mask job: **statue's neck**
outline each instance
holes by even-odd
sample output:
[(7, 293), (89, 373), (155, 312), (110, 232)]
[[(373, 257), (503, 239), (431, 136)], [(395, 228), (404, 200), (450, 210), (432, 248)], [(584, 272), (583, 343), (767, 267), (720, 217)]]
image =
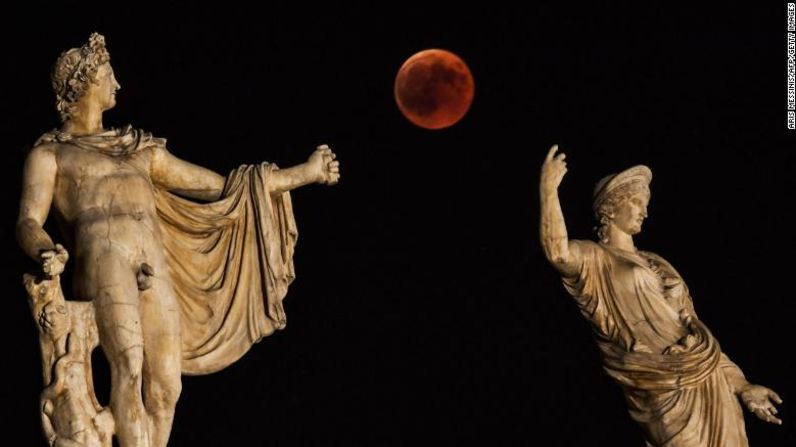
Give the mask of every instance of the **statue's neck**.
[(608, 244), (612, 247), (631, 252), (635, 252), (636, 250), (632, 236), (620, 230), (616, 226), (612, 225), (609, 227), (608, 236), (609, 237)]
[(102, 120), (103, 111), (96, 105), (83, 104), (77, 108), (68, 121), (65, 122), (61, 131), (75, 135), (85, 135), (96, 134), (104, 131)]

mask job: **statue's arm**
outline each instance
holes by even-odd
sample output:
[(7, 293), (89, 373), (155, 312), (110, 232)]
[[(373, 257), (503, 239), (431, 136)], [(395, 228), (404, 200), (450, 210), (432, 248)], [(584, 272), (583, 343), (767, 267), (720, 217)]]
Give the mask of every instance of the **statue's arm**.
[(719, 365), (732, 391), (744, 404), (750, 412), (754, 413), (760, 419), (773, 424), (781, 425), (782, 421), (777, 417), (778, 411), (775, 404), (781, 404), (782, 400), (776, 392), (764, 386), (750, 383), (746, 379), (740, 368), (733, 362), (729, 358), (726, 354), (722, 352)]
[(18, 242), (25, 253), (36, 261), (40, 261), (40, 254), (46, 251), (57, 249), (49, 235), (44, 231), (43, 226), (49, 213), (54, 193), (57, 171), (57, 165), (55, 149), (53, 145), (42, 145), (34, 148), (29, 153), (24, 166), (22, 191), (19, 215), (16, 230)]
[(226, 179), (213, 171), (186, 161), (174, 156), (164, 147), (157, 146), (153, 151), (150, 169), (152, 181), (166, 189), (190, 198), (211, 201), (218, 200), (223, 192)]
[(726, 379), (732, 390), (736, 395), (746, 386), (750, 384), (746, 379), (741, 369), (733, 362), (729, 358), (723, 351), (722, 351), (719, 366), (724, 374)]
[[(219, 199), (223, 191), (226, 178), (210, 170), (180, 159), (171, 154), (165, 147), (154, 147), (150, 173), (153, 182), (169, 190), (191, 198), (213, 201)], [(339, 162), (334, 160), (335, 155), (328, 146), (323, 145), (318, 147), (305, 163), (290, 168), (274, 170), (271, 174), (268, 184), (269, 192), (276, 194), (288, 191), (312, 183), (336, 184), (339, 179)]]
[(279, 194), (303, 186), (313, 183), (336, 184), (339, 180), (340, 175), (339, 166), (339, 161), (335, 160), (336, 156), (329, 147), (325, 145), (321, 145), (311, 154), (307, 162), (289, 168), (276, 170), (271, 173), (271, 178), (268, 184), (269, 191), (273, 194)]
[(555, 145), (550, 150), (543, 165), (540, 182), (540, 203), (541, 207), (540, 236), (543, 249), (549, 262), (564, 276), (575, 276), (579, 271), (582, 261), (582, 257), (577, 245), (569, 241), (558, 193), (558, 187), (566, 172), (565, 154), (554, 155), (559, 147)]
[[(778, 413), (775, 404), (781, 404), (782, 400), (778, 394), (767, 387), (751, 383), (746, 378), (740, 367), (736, 364), (722, 351), (719, 363), (719, 367), (723, 374), (732, 392), (742, 401), (749, 411), (753, 413), (760, 419), (770, 423), (781, 425), (782, 421), (776, 416)], [(686, 289), (687, 297), (686, 305), (691, 315), (698, 319), (690, 293)]]

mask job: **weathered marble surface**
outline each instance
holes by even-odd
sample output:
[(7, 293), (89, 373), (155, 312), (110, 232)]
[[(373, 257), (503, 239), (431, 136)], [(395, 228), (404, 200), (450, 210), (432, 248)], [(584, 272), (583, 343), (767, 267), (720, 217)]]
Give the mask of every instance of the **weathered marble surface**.
[[(41, 332), (45, 388), (42, 398), (43, 423), (51, 445), (66, 446), (109, 445), (111, 432), (122, 447), (164, 447), (168, 442), (183, 374), (208, 374), (233, 363), (259, 340), (286, 325), (282, 302), (295, 275), (292, 258), (297, 235), (290, 194), (291, 189), (314, 183), (336, 184), (340, 176), (339, 163), (329, 146), (319, 146), (304, 163), (283, 170), (270, 163), (246, 164), (224, 176), (175, 157), (162, 139), (130, 126), (106, 129), (102, 121), (103, 112), (115, 106), (120, 85), (111, 66), (104, 38), (95, 33), (84, 46), (64, 52), (53, 67), (52, 79), (63, 127), (41, 135), (26, 158), (17, 234), (22, 250), (41, 264), (41, 272), (24, 279)], [(90, 351), (99, 344), (109, 362), (112, 375), (109, 408), (100, 408), (92, 391)], [(74, 256), (74, 291), (70, 298), (84, 302), (65, 302), (58, 282), (71, 252)], [(62, 244), (56, 244), (42, 226), (52, 213), (62, 228)]]
[(736, 447), (748, 445), (740, 401), (761, 420), (781, 425), (775, 404), (783, 402), (773, 390), (748, 382), (739, 368), (722, 352), (718, 342), (697, 316), (693, 300), (681, 275), (662, 256), (635, 248), (633, 236), (639, 233), (647, 216), (652, 172), (645, 166), (637, 166), (602, 179), (595, 187), (593, 209), (599, 223), (597, 242), (569, 239), (558, 195), (558, 188), (567, 170), (564, 153), (556, 155), (558, 147), (553, 145), (543, 163), (540, 184), (541, 214), (540, 234), (546, 257), (562, 276), (564, 285), (593, 329), (606, 372), (622, 387), (633, 419), (641, 425), (649, 446), (692, 447)]

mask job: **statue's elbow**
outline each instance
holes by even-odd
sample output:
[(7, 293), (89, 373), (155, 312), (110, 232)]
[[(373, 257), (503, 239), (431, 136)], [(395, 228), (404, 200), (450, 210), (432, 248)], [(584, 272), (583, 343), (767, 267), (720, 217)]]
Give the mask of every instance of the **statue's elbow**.
[(21, 217), (18, 221), (16, 227), (16, 238), (19, 244), (22, 245), (26, 239), (26, 236), (37, 226), (37, 222), (31, 218), (23, 218)]
[(576, 264), (572, 257), (569, 253), (559, 253), (552, 254), (547, 257), (548, 260), (553, 267), (562, 274), (566, 276), (570, 276), (574, 274), (577, 270), (575, 266)]
[(208, 191), (207, 195), (206, 200), (213, 202), (220, 200), (222, 198), (223, 190), (224, 189), (214, 189), (209, 191)]
[(545, 255), (548, 261), (549, 262), (556, 267), (562, 265), (566, 264), (568, 261), (568, 253), (562, 251), (558, 249), (551, 244), (543, 244)]
[(41, 239), (49, 239), (44, 232), (43, 225), (36, 220), (28, 217), (29, 218), (20, 218), (16, 227), (16, 238), (17, 242), (24, 252), (35, 259), (39, 250), (38, 246), (42, 244)]

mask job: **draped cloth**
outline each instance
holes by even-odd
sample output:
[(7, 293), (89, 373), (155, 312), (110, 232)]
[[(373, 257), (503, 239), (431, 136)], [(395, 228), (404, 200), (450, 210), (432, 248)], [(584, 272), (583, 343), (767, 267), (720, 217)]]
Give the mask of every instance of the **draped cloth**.
[[(297, 235), (290, 194), (286, 192), (276, 195), (269, 194), (269, 182), (276, 165), (264, 163), (257, 165), (243, 165), (228, 174), (220, 200), (209, 203), (197, 203), (180, 197), (155, 184), (152, 188), (169, 274), (180, 308), (182, 351), (182, 373), (190, 375), (208, 374), (224, 368), (237, 360), (262, 338), (285, 326), (286, 322), (282, 303), (289, 285), (295, 277), (293, 258)], [(73, 135), (55, 130), (44, 134), (35, 145), (57, 142), (103, 153), (139, 170), (146, 178), (150, 178), (146, 168), (135, 161), (142, 152), (157, 146), (165, 148), (166, 140), (128, 126), (92, 135)]]
[(571, 241), (582, 256), (583, 263), (577, 276), (563, 278), (567, 291), (575, 298), (581, 312), (592, 325), (605, 370), (623, 389), (631, 416), (643, 429), (649, 447), (748, 447), (741, 408), (728, 378), (743, 376), (739, 368), (723, 354), (717, 340), (697, 317), (687, 287), (678, 272), (662, 258), (650, 252), (633, 253), (588, 241)]
[(295, 275), (292, 257), (298, 236), (289, 193), (272, 196), (268, 191), (269, 174), (276, 168), (273, 164), (263, 163), (259, 165), (241, 166), (228, 175), (221, 201), (200, 204), (181, 198), (162, 189), (156, 189), (156, 202), (167, 262), (181, 311), (182, 369), (184, 374), (194, 375), (211, 373), (222, 369), (237, 360), (262, 338), (286, 326), (282, 301)]

